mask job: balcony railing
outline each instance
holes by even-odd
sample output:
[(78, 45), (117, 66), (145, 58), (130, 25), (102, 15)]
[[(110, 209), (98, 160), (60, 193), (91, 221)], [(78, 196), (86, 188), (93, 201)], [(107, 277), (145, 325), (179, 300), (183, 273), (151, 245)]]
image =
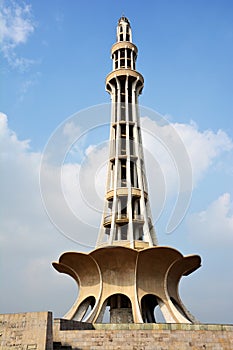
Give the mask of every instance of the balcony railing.
[[(124, 223), (128, 223), (129, 219), (127, 215), (128, 214), (121, 214), (117, 213), (116, 216), (116, 223), (120, 224)], [(111, 225), (112, 219), (112, 215), (108, 215), (104, 217), (104, 223), (103, 223), (105, 227), (110, 227)]]
[(106, 227), (110, 227), (111, 226), (112, 216), (113, 215), (108, 215), (104, 217), (104, 226)]
[(143, 215), (138, 214), (134, 214), (133, 217), (133, 221), (137, 221), (144, 222), (144, 218)]
[[(129, 218), (127, 214), (123, 213), (117, 213), (115, 219), (117, 224), (129, 223)], [(138, 214), (134, 214), (133, 217), (133, 221), (137, 223), (144, 223), (144, 219), (143, 215)], [(104, 217), (104, 226), (106, 227), (110, 227), (111, 225), (112, 219), (112, 215), (108, 215)], [(151, 226), (151, 223), (150, 224)]]
[(127, 180), (126, 179), (122, 179), (118, 181), (118, 187), (127, 187)]
[(121, 214), (123, 213), (119, 214), (119, 212), (116, 217), (116, 223), (127, 223), (129, 222), (129, 218), (128, 218), (127, 214)]
[(121, 220), (119, 219), (123, 219), (127, 218), (127, 214), (125, 213), (121, 213), (119, 214), (118, 212), (117, 217), (117, 219)]

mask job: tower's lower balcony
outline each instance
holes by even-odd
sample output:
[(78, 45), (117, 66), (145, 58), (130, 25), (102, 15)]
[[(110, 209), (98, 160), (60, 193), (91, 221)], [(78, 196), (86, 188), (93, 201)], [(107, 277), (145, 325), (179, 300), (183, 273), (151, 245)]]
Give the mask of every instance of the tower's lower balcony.
[[(129, 222), (129, 218), (128, 218), (127, 214), (117, 214), (115, 220), (116, 224), (123, 225), (128, 223)], [(112, 219), (112, 215), (108, 215), (104, 217), (104, 227), (110, 227), (111, 225)]]
[(143, 215), (138, 214), (134, 214), (133, 218), (133, 222), (139, 224), (143, 224), (144, 223), (144, 219)]
[[(116, 224), (120, 225), (124, 225), (128, 223), (129, 222), (129, 218), (127, 214), (117, 214), (115, 220)], [(133, 218), (133, 222), (137, 224), (142, 224), (144, 223), (144, 219), (143, 215), (135, 214), (134, 213), (132, 220)], [(112, 215), (108, 215), (104, 217), (104, 221), (103, 223), (105, 228), (111, 227), (112, 217)]]
[[(128, 196), (128, 188), (126, 187), (118, 187), (116, 191), (118, 197), (119, 196)], [(140, 189), (135, 187), (131, 187), (131, 195), (134, 197), (138, 197), (138, 199), (141, 195), (141, 191)], [(111, 189), (107, 191), (106, 195), (106, 199), (108, 200), (112, 200), (114, 196), (114, 189)], [(147, 200), (147, 194), (144, 190), (144, 196)]]
[(125, 224), (129, 222), (129, 218), (128, 218), (127, 214), (118, 214), (116, 217), (116, 223), (119, 224)]
[(108, 215), (104, 217), (104, 222), (103, 223), (104, 227), (111, 227), (112, 215)]

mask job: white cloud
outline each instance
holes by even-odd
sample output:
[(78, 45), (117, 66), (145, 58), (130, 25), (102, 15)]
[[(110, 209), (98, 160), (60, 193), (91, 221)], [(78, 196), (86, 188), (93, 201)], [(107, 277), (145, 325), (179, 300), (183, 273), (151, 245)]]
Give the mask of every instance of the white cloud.
[[(197, 126), (193, 121), (189, 124), (172, 123), (166, 124), (161, 126), (147, 117), (142, 119), (143, 141), (145, 150), (150, 152), (159, 165), (165, 177), (167, 189), (167, 193), (172, 192), (177, 188), (177, 181), (175, 175), (178, 169), (180, 160), (180, 143), (183, 143), (183, 148), (187, 153), (192, 166), (193, 186), (195, 187), (203, 177), (209, 169), (213, 162), (217, 162), (219, 157), (224, 153), (233, 149), (233, 142), (225, 132), (219, 129), (216, 133), (211, 130), (207, 130), (203, 132), (199, 131)], [(184, 171), (186, 164), (182, 163), (182, 171)]]
[[(191, 247), (200, 254), (202, 261), (202, 266), (199, 272), (190, 278), (190, 281), (184, 281), (183, 290), (186, 294), (186, 299), (188, 303), (192, 303), (192, 299), (191, 294), (196, 295), (193, 305), (201, 322), (232, 323), (232, 315), (228, 312), (233, 308), (232, 301), (233, 286), (232, 281), (232, 270), (233, 258), (232, 254), (233, 240), (233, 204), (229, 193), (224, 193), (211, 203), (208, 206), (205, 210), (188, 215), (186, 223), (186, 234), (184, 238), (187, 246)], [(191, 293), (188, 291), (191, 286)]]
[(232, 150), (233, 146), (232, 140), (229, 137), (223, 130), (219, 130), (215, 133), (211, 130), (207, 130), (203, 132), (199, 131), (196, 123), (192, 122), (189, 124), (183, 124), (175, 123), (173, 124), (183, 141), (189, 155), (192, 164), (193, 172), (194, 185), (196, 186), (216, 159), (226, 151)]
[(10, 40), (11, 45), (15, 46), (21, 43), (25, 43), (30, 33), (34, 32), (34, 27), (31, 21), (31, 6), (24, 4), (21, 6), (14, 2), (9, 2), (9, 4), (7, 7), (6, 2), (3, 5), (1, 12), (1, 25), (0, 38), (2, 42)]
[(35, 61), (30, 59), (17, 56), (15, 52), (15, 48), (20, 45), (26, 43), (30, 35), (34, 32), (35, 28), (35, 24), (32, 15), (31, 6), (27, 4), (23, 3), (20, 6), (18, 3), (8, 0), (10, 1), (3, 1), (0, 11), (0, 36), (1, 50), (5, 58), (8, 62), (13, 68), (18, 68), (24, 70), (28, 68)]
[[(34, 153), (30, 151), (29, 140), (22, 141), (18, 140), (17, 135), (8, 128), (7, 123), (7, 117), (1, 113), (0, 116), (0, 155), (2, 171), (1, 172), (1, 184), (0, 182), (2, 196), (1, 205), (2, 207), (1, 212), (2, 216), (1, 220), (1, 224), (5, 229), (1, 232), (5, 234), (7, 230), (12, 230), (12, 233), (8, 232), (11, 238), (17, 238), (17, 235), (21, 236), (25, 238), (31, 234), (31, 230), (33, 223), (37, 219), (39, 223), (43, 213), (40, 199), (38, 195), (39, 193), (39, 185), (38, 176), (40, 161), (41, 157), (39, 153)], [(4, 234), (4, 238), (8, 241), (8, 236)], [(24, 244), (22, 240), (20, 246)]]
[(35, 72), (37, 73), (33, 74), (26, 80), (22, 83), (20, 88), (18, 92), (18, 98), (21, 103), (24, 100), (25, 96), (29, 91), (31, 89), (38, 83), (38, 80), (40, 76), (40, 74), (39, 72)]
[[(93, 226), (96, 230), (96, 239), (104, 204), (103, 200), (104, 196), (106, 178), (108, 149), (105, 143), (105, 145), (101, 147), (90, 146), (87, 148), (85, 161), (80, 164), (64, 164), (62, 171), (62, 179), (63, 193), (70, 208), (73, 212), (81, 221)], [(93, 239), (91, 239), (92, 243)]]
[[(196, 124), (192, 122), (189, 124), (169, 123), (161, 117), (158, 123), (148, 117), (143, 117), (141, 122), (143, 143), (149, 188), (149, 193), (152, 206), (153, 216), (155, 224), (161, 216), (164, 223), (163, 231), (170, 233), (175, 229), (183, 219), (189, 206), (193, 188), (197, 187), (200, 182), (208, 172), (213, 171), (217, 166), (218, 162), (222, 162), (226, 153), (232, 150), (233, 146), (232, 141), (224, 131), (220, 130), (216, 132), (209, 130), (203, 132), (199, 130)], [(224, 163), (224, 171), (231, 165)]]
[[(30, 140), (19, 140), (16, 134), (8, 128), (6, 115), (0, 113), (0, 151), (1, 173), (0, 189), (1, 195), (0, 241), (1, 251), (1, 277), (4, 282), (1, 286), (3, 295), (0, 304), (1, 312), (21, 312), (26, 311), (50, 309), (50, 306), (46, 304), (48, 298), (54, 311), (62, 313), (67, 311), (70, 305), (69, 299), (59, 306), (58, 300), (54, 300), (54, 292), (60, 284), (59, 294), (63, 289), (61, 278), (54, 270), (52, 274), (51, 262), (57, 258), (63, 250), (72, 250), (77, 249), (70, 241), (66, 239), (55, 229), (48, 219), (42, 204), (39, 185), (39, 173), (41, 154), (30, 151)], [(35, 288), (35, 275), (38, 275), (43, 290)], [(70, 295), (75, 293), (75, 289), (71, 287), (72, 292), (67, 291)], [(17, 298), (15, 298), (15, 287), (17, 284)], [(54, 203), (56, 203), (56, 197), (54, 197)]]
[(211, 203), (207, 208), (208, 209), (190, 215), (187, 221), (189, 230), (190, 239), (200, 242), (202, 246), (207, 246), (211, 249), (214, 247), (221, 249), (223, 247), (230, 247), (232, 250), (233, 240), (233, 203), (231, 200), (229, 193), (225, 193), (216, 200)]
[(79, 127), (73, 122), (71, 121), (67, 121), (64, 126), (62, 131), (65, 136), (68, 137), (69, 141), (74, 141), (72, 140), (77, 139), (80, 135), (81, 131)]

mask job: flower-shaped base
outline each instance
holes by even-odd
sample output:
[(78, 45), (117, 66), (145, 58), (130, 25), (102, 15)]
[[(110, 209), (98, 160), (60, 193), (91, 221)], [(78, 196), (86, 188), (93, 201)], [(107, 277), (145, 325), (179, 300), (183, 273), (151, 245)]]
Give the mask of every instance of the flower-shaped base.
[(190, 314), (181, 301), (178, 292), (178, 286), (181, 276), (189, 274), (201, 266), (201, 258), (197, 255), (190, 255), (185, 257), (178, 251), (169, 247), (157, 246), (145, 249), (139, 251), (121, 246), (107, 246), (102, 248), (96, 249), (88, 254), (76, 252), (66, 252), (60, 258), (58, 263), (53, 263), (54, 268), (61, 273), (65, 273), (74, 278), (79, 287), (79, 294), (77, 299), (69, 311), (64, 317), (68, 319), (74, 319), (87, 322), (100, 323), (103, 321), (103, 317), (106, 307), (110, 306), (110, 323), (134, 323), (155, 322), (154, 313), (154, 309), (158, 304), (164, 317), (166, 323), (196, 323), (195, 318)]

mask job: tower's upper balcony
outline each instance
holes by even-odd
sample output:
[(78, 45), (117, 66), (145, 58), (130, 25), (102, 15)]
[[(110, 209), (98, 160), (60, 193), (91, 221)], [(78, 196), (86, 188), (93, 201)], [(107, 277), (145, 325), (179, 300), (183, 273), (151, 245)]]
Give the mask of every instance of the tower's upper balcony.
[[(135, 71), (136, 69), (136, 63), (137, 55), (138, 51), (136, 45), (133, 44), (132, 39), (132, 32), (129, 21), (126, 17), (122, 16), (118, 21), (117, 32), (117, 40), (115, 44), (113, 44), (111, 51), (111, 57), (113, 61), (113, 71), (121, 70), (121, 74), (124, 69)], [(124, 75), (130, 75), (133, 73), (128, 71)]]

